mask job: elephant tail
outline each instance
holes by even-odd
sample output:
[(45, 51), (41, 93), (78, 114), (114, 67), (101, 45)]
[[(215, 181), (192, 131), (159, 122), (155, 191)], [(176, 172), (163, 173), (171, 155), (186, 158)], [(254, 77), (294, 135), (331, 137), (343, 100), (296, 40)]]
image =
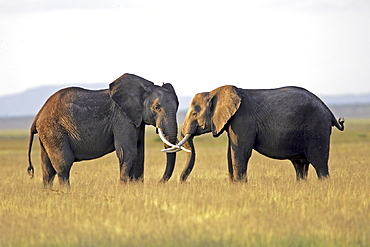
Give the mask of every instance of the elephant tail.
[(37, 132), (35, 123), (33, 123), (30, 130), (29, 148), (28, 149), (28, 162), (29, 164), (28, 169), (28, 173), (31, 177), (31, 180), (34, 176), (34, 168), (32, 164), (31, 158), (31, 154), (33, 142), (34, 136)]
[(344, 129), (344, 125), (345, 119), (341, 117), (341, 119), (340, 117), (337, 121), (334, 117), (332, 121), (332, 126), (335, 126), (338, 130), (343, 131)]

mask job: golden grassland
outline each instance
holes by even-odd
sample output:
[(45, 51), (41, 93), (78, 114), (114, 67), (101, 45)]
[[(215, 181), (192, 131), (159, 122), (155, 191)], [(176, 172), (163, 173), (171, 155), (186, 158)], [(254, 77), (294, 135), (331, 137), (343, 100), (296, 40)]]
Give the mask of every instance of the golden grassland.
[(174, 175), (168, 183), (162, 184), (158, 183), (164, 171), (165, 155), (159, 151), (163, 145), (156, 136), (152, 127), (147, 128), (145, 182), (120, 185), (117, 160), (114, 153), (99, 159), (74, 164), (71, 173), (71, 189), (67, 190), (59, 187), (57, 179), (53, 190), (42, 188), (40, 161), (38, 144), (34, 144), (33, 157), (35, 169), (35, 178), (31, 180), (27, 173), (27, 155), (28, 131), (0, 131), (0, 246), (370, 246), (370, 120), (347, 120), (344, 133), (333, 129), (329, 166), (331, 178), (320, 182), (311, 166), (307, 181), (296, 182), (294, 168), (289, 161), (271, 160), (254, 152), (248, 167), (248, 184), (230, 183), (227, 178), (226, 151), (226, 134), (216, 139), (209, 134), (195, 138), (197, 160), (194, 169), (186, 183), (180, 183), (178, 179), (185, 163), (186, 153), (179, 153)]

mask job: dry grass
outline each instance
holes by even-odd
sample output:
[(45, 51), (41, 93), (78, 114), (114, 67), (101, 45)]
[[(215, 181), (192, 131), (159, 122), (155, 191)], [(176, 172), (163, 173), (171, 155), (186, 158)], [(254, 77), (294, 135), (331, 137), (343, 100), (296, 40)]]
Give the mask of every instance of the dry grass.
[(370, 246), (370, 132), (370, 121), (347, 121), (346, 132), (333, 131), (330, 165), (331, 179), (319, 181), (311, 166), (308, 181), (296, 182), (293, 166), (287, 161), (278, 161), (266, 158), (254, 153), (248, 169), (249, 182), (245, 184), (230, 184), (227, 179), (226, 150), (226, 139), (224, 135), (217, 139), (207, 135), (195, 138), (197, 157), (196, 166), (185, 185), (177, 181), (185, 162), (185, 153), (180, 153), (173, 178), (166, 184), (157, 183), (164, 172), (165, 155), (159, 152), (162, 146), (150, 127), (147, 136), (145, 182), (120, 185), (118, 181), (118, 165), (114, 153), (93, 161), (76, 163), (71, 172), (71, 190), (67, 191), (56, 186), (53, 190), (42, 189), (38, 144), (34, 145), (33, 156), (36, 177), (32, 181), (27, 174), (27, 132), (0, 132), (0, 175), (0, 246)]

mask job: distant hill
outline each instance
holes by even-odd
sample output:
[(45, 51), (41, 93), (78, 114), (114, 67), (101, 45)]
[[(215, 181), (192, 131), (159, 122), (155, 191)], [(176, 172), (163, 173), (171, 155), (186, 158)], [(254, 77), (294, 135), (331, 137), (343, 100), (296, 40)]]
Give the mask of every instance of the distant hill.
[[(29, 128), (30, 125), (34, 117), (44, 103), (52, 94), (60, 89), (61, 89), (72, 85), (60, 85), (56, 86), (42, 86), (35, 88), (16, 94), (0, 97), (0, 129), (7, 129), (11, 128), (16, 129)], [(331, 96), (321, 95), (320, 97), (332, 110), (337, 117), (342, 116), (346, 118), (370, 118), (370, 92), (369, 94), (353, 95), (347, 95)], [(191, 102), (192, 96), (179, 96), (180, 105), (179, 107), (178, 122), (182, 123), (185, 113)], [(90, 89), (103, 89), (108, 87), (108, 83), (96, 83), (94, 84), (80, 84), (79, 86)]]
[[(34, 116), (49, 97), (54, 93), (60, 89), (67, 87), (72, 85), (51, 85), (49, 86), (42, 86), (27, 90), (23, 92), (7, 96), (0, 97), (0, 117), (15, 117), (30, 116)], [(95, 84), (82, 84), (81, 87), (92, 89), (98, 89), (107, 88), (107, 83), (97, 83)]]
[(355, 94), (338, 95), (332, 96), (326, 95), (318, 96), (328, 105), (355, 105), (366, 104), (370, 104), (370, 93), (365, 93), (367, 94)]
[[(63, 88), (73, 86), (77, 86), (93, 90), (102, 89), (108, 88), (108, 83), (96, 83), (94, 84), (66, 85), (42, 86), (27, 90), (23, 92), (7, 96), (0, 97), (0, 118), (9, 117), (14, 117), (35, 116), (39, 110), (48, 98), (54, 93)], [(181, 96), (179, 109), (183, 110), (187, 109), (191, 102), (192, 96)]]

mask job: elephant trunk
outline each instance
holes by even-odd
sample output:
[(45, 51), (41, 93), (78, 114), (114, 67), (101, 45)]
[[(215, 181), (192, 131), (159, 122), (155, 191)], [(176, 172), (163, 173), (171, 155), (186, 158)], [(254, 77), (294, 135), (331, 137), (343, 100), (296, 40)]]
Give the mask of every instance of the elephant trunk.
[(177, 141), (178, 127), (177, 128), (176, 116), (175, 114), (171, 114), (171, 116), (174, 115), (173, 117), (169, 117), (169, 116), (166, 117), (158, 123), (157, 122), (156, 126), (159, 130), (159, 134), (161, 135), (161, 138), (167, 148), (168, 147), (173, 143), (176, 143)]
[(193, 139), (194, 136), (190, 136), (184, 146), (192, 152), (188, 152), (187, 157), (186, 165), (180, 177), (180, 181), (184, 183), (191, 172), (193, 168), (194, 167), (196, 154), (194, 146)]
[[(165, 139), (166, 140), (171, 143), (176, 143), (177, 139), (178, 129), (176, 119), (176, 114), (171, 114), (169, 115), (173, 117), (166, 117), (161, 121), (157, 125), (157, 127), (162, 134)], [(162, 178), (159, 182), (165, 182), (169, 180), (172, 175), (174, 168), (176, 160), (176, 153), (166, 153), (166, 166), (165, 171)], [(169, 145), (165, 143), (165, 147), (168, 147)]]

